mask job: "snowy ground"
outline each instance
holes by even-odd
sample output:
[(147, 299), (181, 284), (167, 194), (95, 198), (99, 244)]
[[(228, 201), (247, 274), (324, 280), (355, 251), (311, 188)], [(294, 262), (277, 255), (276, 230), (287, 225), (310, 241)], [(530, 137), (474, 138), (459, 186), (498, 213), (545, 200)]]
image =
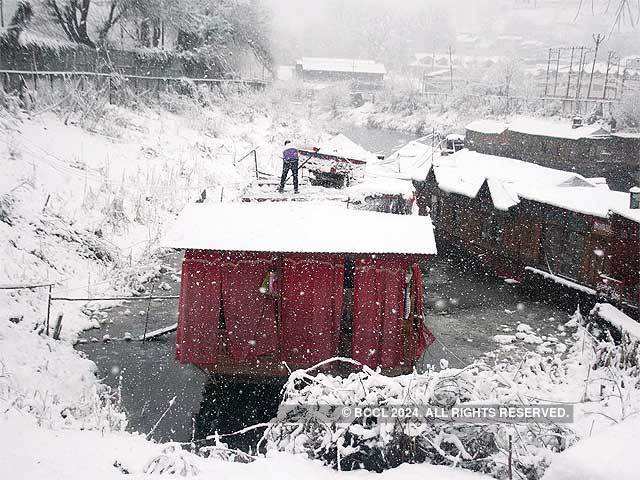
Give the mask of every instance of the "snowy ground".
[[(67, 111), (60, 115), (44, 111), (31, 117), (3, 112), (0, 117), (0, 155), (3, 172), (0, 183), (0, 284), (9, 285), (54, 282), (54, 296), (81, 297), (135, 292), (148, 293), (146, 281), (159, 273), (162, 262), (156, 247), (160, 233), (180, 209), (207, 187), (208, 194), (230, 200), (241, 196), (254, 174), (252, 162), (241, 158), (253, 148), (258, 147), (260, 170), (277, 168), (277, 153), (284, 138), (292, 137), (313, 143), (319, 138), (308, 120), (283, 106), (283, 99), (271, 93), (262, 97), (234, 98), (206, 107), (176, 99), (165, 99), (165, 109), (139, 106), (135, 111), (101, 104), (91, 111)], [(95, 378), (96, 366), (71, 347), (82, 329), (99, 326), (105, 317), (95, 309), (108, 306), (94, 301), (90, 311), (80, 302), (53, 302), (50, 318), (63, 314), (61, 341), (42, 336), (46, 314), (46, 289), (27, 290), (0, 290), (0, 471), (13, 472), (12, 478), (117, 478), (128, 472), (137, 476), (157, 470), (163, 459), (204, 478), (214, 476), (249, 478), (259, 475), (276, 478), (343, 476), (362, 478), (373, 476), (365, 471), (341, 474), (312, 461), (280, 453), (249, 464), (226, 463), (176, 451), (158, 457), (168, 446), (122, 431), (126, 424), (118, 389), (109, 390)], [(587, 406), (600, 414), (581, 414), (577, 429), (583, 437), (637, 411), (637, 393), (628, 381), (622, 388), (617, 381), (618, 397), (593, 396)], [(581, 402), (587, 389), (592, 396), (592, 379), (585, 387), (588, 364), (576, 362), (561, 385), (527, 385), (549, 398)], [(480, 477), (457, 469), (425, 465), (405, 465), (381, 475), (388, 478), (424, 477), (446, 480)], [(515, 336), (519, 325), (511, 323), (500, 333)], [(508, 340), (494, 338), (497, 346)]]

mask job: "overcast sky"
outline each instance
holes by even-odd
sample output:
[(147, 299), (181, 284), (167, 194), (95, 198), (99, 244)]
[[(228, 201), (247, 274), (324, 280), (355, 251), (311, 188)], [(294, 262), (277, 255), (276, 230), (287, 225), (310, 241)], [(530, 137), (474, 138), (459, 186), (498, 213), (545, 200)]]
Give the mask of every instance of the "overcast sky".
[[(513, 43), (496, 41), (499, 36), (521, 36), (524, 41), (542, 42), (541, 51), (550, 45), (590, 44), (593, 32), (608, 33), (612, 21), (611, 14), (604, 14), (608, 0), (596, 0), (595, 12), (591, 13), (591, 1), (584, 1), (587, 5), (576, 19), (579, 0), (264, 0), (273, 12), (273, 41), (278, 60), (287, 63), (302, 55), (322, 56), (370, 57), (391, 63), (414, 52), (444, 51), (450, 45), (459, 50), (469, 48), (459, 42), (461, 34), (475, 35), (481, 40), (494, 41), (489, 50), (497, 54), (509, 53), (514, 47)], [(614, 32), (608, 40), (609, 45), (628, 54), (636, 44), (640, 46), (640, 31), (627, 28), (621, 33)], [(484, 43), (480, 41), (476, 44), (480, 49)]]

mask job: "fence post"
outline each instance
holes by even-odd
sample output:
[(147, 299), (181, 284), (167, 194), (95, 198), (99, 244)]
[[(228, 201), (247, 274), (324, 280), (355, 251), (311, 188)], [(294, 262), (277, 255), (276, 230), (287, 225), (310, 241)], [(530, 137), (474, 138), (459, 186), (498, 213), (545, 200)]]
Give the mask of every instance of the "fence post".
[(257, 153), (255, 149), (253, 151), (254, 159), (255, 171), (256, 179), (259, 179), (258, 167), (257, 158)]
[(50, 324), (50, 315), (51, 305), (52, 289), (52, 285), (48, 285), (48, 301), (47, 306), (46, 327), (46, 335), (49, 336)]

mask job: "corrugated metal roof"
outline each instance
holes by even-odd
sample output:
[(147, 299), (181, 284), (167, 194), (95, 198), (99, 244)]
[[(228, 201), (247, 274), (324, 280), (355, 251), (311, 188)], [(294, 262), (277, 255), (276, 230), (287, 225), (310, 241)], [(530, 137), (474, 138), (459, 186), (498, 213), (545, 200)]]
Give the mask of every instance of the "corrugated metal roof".
[(162, 242), (163, 246), (170, 248), (215, 250), (223, 251), (290, 252), (311, 253), (436, 254), (436, 247), (430, 217), (407, 215), (399, 215), (349, 209), (327, 203), (301, 204), (294, 202), (278, 203), (241, 203), (191, 204), (185, 208)]
[(344, 72), (366, 73), (379, 74), (386, 74), (386, 70), (385, 65), (372, 60), (337, 58), (311, 57), (304, 57), (296, 63), (301, 66), (304, 71), (321, 71)]

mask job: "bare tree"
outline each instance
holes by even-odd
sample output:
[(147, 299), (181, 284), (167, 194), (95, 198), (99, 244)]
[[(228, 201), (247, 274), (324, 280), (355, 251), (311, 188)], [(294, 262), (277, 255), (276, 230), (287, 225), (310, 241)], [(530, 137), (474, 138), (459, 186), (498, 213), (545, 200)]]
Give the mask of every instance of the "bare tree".
[(96, 27), (97, 41), (91, 38), (89, 32), (89, 19), (92, 12), (92, 0), (45, 0), (45, 4), (55, 22), (59, 24), (69, 39), (74, 42), (86, 45), (92, 48), (105, 43), (109, 32), (125, 15), (128, 11), (152, 0), (108, 0), (100, 4), (107, 7), (106, 16), (103, 21), (98, 23)]
[(87, 29), (87, 22), (91, 4), (91, 0), (46, 0), (45, 4), (57, 22), (71, 41), (89, 46), (95, 48), (95, 43), (90, 39)]
[(576, 21), (581, 13), (590, 5), (590, 10), (593, 15), (610, 15), (613, 17), (612, 22), (612, 29), (619, 28), (627, 24), (633, 27), (637, 26), (640, 19), (640, 3), (636, 0), (579, 0), (579, 1), (574, 21)]
[(191, 50), (210, 51), (212, 57), (221, 57), (224, 50), (229, 50), (235, 47), (248, 47), (266, 68), (271, 69), (273, 65), (269, 37), (270, 20), (268, 13), (257, 0), (201, 0), (192, 5), (191, 12), (183, 22), (178, 38), (178, 46), (184, 50)]

